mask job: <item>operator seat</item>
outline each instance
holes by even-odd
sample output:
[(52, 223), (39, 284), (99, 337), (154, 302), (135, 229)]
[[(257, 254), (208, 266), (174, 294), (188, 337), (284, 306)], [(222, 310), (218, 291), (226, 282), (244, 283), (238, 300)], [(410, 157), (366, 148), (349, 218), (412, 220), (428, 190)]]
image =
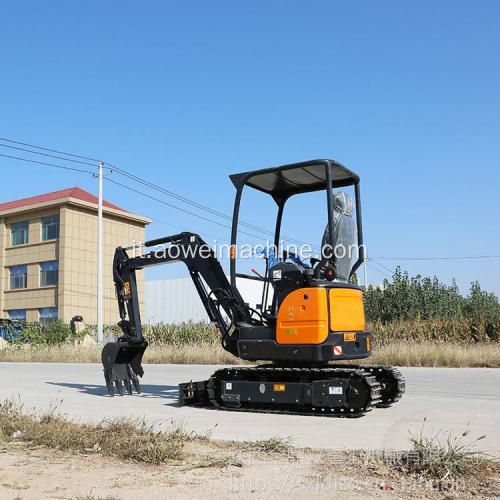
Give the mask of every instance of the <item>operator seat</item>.
[(333, 195), (333, 215), (334, 221), (333, 236), (334, 240), (332, 244), (329, 239), (328, 223), (323, 234), (321, 247), (323, 249), (325, 245), (330, 245), (334, 252), (331, 258), (325, 259), (328, 266), (334, 269), (334, 279), (348, 282), (352, 267), (352, 247), (355, 243), (355, 222), (353, 218), (354, 206), (352, 198), (346, 192), (335, 192)]

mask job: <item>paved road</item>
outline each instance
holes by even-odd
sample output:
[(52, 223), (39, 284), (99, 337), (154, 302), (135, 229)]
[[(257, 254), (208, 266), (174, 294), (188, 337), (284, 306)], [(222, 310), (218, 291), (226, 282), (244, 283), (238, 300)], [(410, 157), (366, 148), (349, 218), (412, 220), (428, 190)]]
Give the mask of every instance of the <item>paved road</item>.
[(212, 438), (228, 440), (252, 440), (277, 436), (292, 436), (295, 446), (332, 449), (353, 448), (378, 449), (403, 449), (408, 447), (408, 433), (418, 431), (427, 416), (426, 432), (446, 431), (463, 432), (470, 422), (470, 437), (486, 434), (487, 438), (481, 441), (481, 448), (500, 457), (500, 369), (402, 368), (407, 382), (407, 392), (401, 401), (390, 409), (377, 409), (359, 419), (346, 419), (283, 415), (238, 413), (177, 406), (177, 383), (205, 379), (218, 367), (191, 365), (146, 365), (142, 384), (143, 394), (111, 398), (107, 396), (100, 364), (82, 364), (0, 363), (0, 401), (10, 398), (18, 398), (28, 407), (45, 408), (59, 401), (62, 409), (68, 416), (86, 421), (98, 421), (109, 416), (145, 416), (148, 421), (160, 427), (168, 427), (173, 422), (182, 423), (189, 429), (199, 432), (212, 431)]

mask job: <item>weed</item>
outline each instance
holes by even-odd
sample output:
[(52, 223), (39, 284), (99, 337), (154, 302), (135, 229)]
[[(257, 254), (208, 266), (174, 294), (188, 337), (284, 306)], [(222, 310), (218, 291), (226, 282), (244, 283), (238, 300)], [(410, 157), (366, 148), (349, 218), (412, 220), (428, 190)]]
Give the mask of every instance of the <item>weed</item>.
[(241, 467), (243, 466), (242, 462), (235, 457), (223, 456), (218, 456), (204, 455), (197, 460), (187, 465), (181, 469), (185, 471), (200, 468), (218, 468), (222, 469), (230, 466)]
[(410, 441), (413, 448), (406, 458), (408, 470), (442, 480), (449, 478), (468, 477), (478, 474), (490, 460), (488, 456), (476, 448), (477, 442), (485, 438), (485, 434), (470, 441), (465, 439), (469, 434), (469, 428), (459, 435), (454, 435), (450, 432), (444, 433), (440, 431), (432, 436), (425, 436), (424, 429), (426, 420), (425, 418), (421, 428), (417, 435), (410, 434)]
[(118, 458), (156, 464), (182, 458), (185, 434), (182, 428), (174, 427), (166, 432), (157, 432), (143, 420), (128, 418), (120, 418), (103, 421), (99, 424), (90, 424), (78, 423), (67, 420), (56, 408), (52, 408), (40, 414), (25, 411), (23, 407), (10, 401), (0, 404), (0, 439), (4, 441), (20, 441), (33, 445), (40, 445), (55, 449), (97, 453)]
[(291, 437), (283, 438), (275, 436), (268, 439), (253, 441), (245, 441), (236, 443), (239, 447), (245, 450), (250, 450), (263, 453), (276, 454), (280, 454), (288, 452), (292, 447), (292, 442)]

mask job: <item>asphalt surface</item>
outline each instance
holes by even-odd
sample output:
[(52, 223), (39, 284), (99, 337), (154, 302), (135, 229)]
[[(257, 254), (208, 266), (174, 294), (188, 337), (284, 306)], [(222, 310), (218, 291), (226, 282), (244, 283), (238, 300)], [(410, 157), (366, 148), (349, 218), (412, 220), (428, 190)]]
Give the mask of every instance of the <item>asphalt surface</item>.
[(407, 392), (396, 405), (387, 409), (376, 409), (361, 418), (355, 419), (226, 412), (192, 407), (178, 407), (177, 402), (177, 384), (191, 380), (204, 380), (219, 367), (191, 365), (145, 365), (145, 374), (142, 380), (142, 394), (110, 398), (105, 388), (101, 365), (89, 364), (0, 363), (0, 401), (13, 398), (29, 408), (45, 409), (55, 405), (69, 417), (83, 421), (99, 421), (107, 417), (122, 416), (142, 417), (159, 428), (167, 428), (174, 423), (181, 423), (189, 430), (201, 433), (209, 431), (214, 439), (233, 440), (255, 440), (276, 436), (291, 437), (295, 446), (330, 449), (356, 448), (373, 449), (404, 449), (409, 447), (409, 432), (418, 433), (426, 417), (424, 432), (429, 435), (439, 431), (460, 434), (470, 428), (466, 440), (470, 441), (486, 433), (486, 437), (479, 442), (481, 449), (500, 457), (500, 369), (402, 368), (407, 384)]

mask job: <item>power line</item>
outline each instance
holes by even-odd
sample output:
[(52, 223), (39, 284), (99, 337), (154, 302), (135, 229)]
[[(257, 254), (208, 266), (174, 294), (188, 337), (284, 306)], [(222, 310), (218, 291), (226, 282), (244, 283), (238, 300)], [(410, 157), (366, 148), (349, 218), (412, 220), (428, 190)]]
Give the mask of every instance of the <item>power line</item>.
[[(173, 192), (135, 175), (119, 167), (108, 162), (104, 163), (122, 175), (127, 177), (146, 186), (157, 190), (178, 200), (222, 218), (226, 220), (231, 221), (233, 217), (213, 209), (195, 201)], [(54, 149), (14, 140), (0, 137), (0, 140), (11, 143), (65, 155), (97, 162), (102, 161), (91, 157), (66, 152)], [(273, 236), (275, 232), (241, 221), (240, 225), (268, 235)], [(282, 239), (301, 244), (308, 244), (308, 243), (282, 234)], [(44, 154), (39, 152), (27, 150), (6, 145), (2, 146), (21, 150), (35, 154)], [(199, 216), (203, 219), (213, 223), (217, 223), (210, 219)], [(77, 161), (54, 156), (53, 157), (70, 161)], [(239, 231), (244, 234), (249, 234), (242, 231)], [(188, 212), (193, 215), (198, 216), (198, 215)], [(174, 204), (170, 206), (175, 208)], [(51, 155), (43, 155), (46, 156), (53, 156)], [(92, 164), (84, 163), (93, 166)]]
[[(223, 218), (227, 220), (231, 220), (232, 218), (226, 214), (224, 214), (204, 205), (184, 197), (139, 177), (111, 164), (106, 162), (106, 164), (113, 168), (116, 172), (135, 181), (152, 188), (162, 192), (180, 201), (182, 201), (190, 205), (201, 209)], [(260, 227), (259, 230), (263, 230)]]
[[(217, 221), (212, 220), (203, 216), (182, 208), (150, 195), (131, 187), (109, 178), (105, 178), (106, 181), (117, 185), (141, 195), (163, 204), (170, 207), (183, 212), (190, 215), (194, 216), (226, 228), (231, 229), (231, 227), (221, 223)], [(241, 230), (241, 234), (242, 233), (255, 238), (260, 239), (263, 237), (242, 231)]]
[(87, 170), (77, 168), (73, 167), (69, 167), (45, 162), (42, 162), (25, 158), (10, 155), (0, 154), (1, 157), (32, 163), (56, 168), (68, 170), (84, 173), (94, 174), (94, 172)]
[[(152, 220), (160, 224), (169, 226), (177, 229), (181, 231), (186, 231), (186, 227), (181, 226), (170, 223), (159, 219), (154, 217), (151, 217)], [(215, 239), (219, 239), (223, 240), (227, 236), (217, 235), (210, 233), (204, 232), (203, 234), (207, 236), (209, 236)]]
[[(178, 200), (222, 218), (231, 221), (232, 217), (190, 199), (168, 190), (128, 172), (121, 168), (110, 163), (106, 162), (106, 164), (116, 170), (120, 174), (144, 185), (159, 191)], [(394, 257), (380, 256), (375, 258), (379, 260), (400, 260), (404, 261), (447, 260), (481, 259), (500, 258), (500, 255), (475, 255), (471, 256), (427, 257)], [(96, 162), (101, 162), (98, 159), (23, 142), (0, 137), (0, 140), (11, 143), (73, 157)], [(88, 170), (75, 168), (8, 155), (0, 154), (3, 157), (56, 168), (92, 174), (95, 173)], [(181, 208), (158, 199), (136, 190), (136, 192), (183, 212), (226, 228), (230, 227), (200, 215)], [(42, 153), (4, 144), (0, 144), (0, 146), (7, 147), (27, 152), (92, 166), (98, 166), (92, 164), (71, 159)], [(274, 235), (273, 231), (265, 229), (255, 225), (240, 221), (241, 225), (265, 234)], [(309, 243), (282, 235), (283, 238), (292, 242), (304, 244)], [(392, 270), (375, 261), (373, 257), (369, 260), (392, 273)], [(242, 233), (257, 238), (261, 237), (253, 234), (240, 231)], [(129, 189), (134, 189), (117, 182), (108, 180)], [(314, 251), (315, 246), (311, 245)]]
[[(201, 219), (218, 225), (231, 230), (231, 227), (190, 211), (183, 209), (182, 208), (141, 192), (123, 184), (107, 179), (111, 182), (131, 190), (178, 210)], [(10, 155), (0, 154), (1, 157), (18, 160), (45, 166), (79, 172), (85, 173), (94, 174), (92, 171), (59, 165)], [(74, 161), (92, 166), (94, 165), (87, 163), (47, 154), (32, 151), (22, 148), (0, 144), (0, 146), (10, 147), (16, 149), (28, 152), (61, 159), (68, 161)], [(240, 233), (258, 239), (262, 239), (262, 236), (258, 236), (241, 230)], [(255, 226), (255, 229), (259, 231), (265, 231), (261, 229)], [(273, 234), (271, 232), (267, 231), (269, 234)], [(64, 155), (68, 153), (60, 153)]]
[(386, 272), (382, 271), (377, 268), (373, 266), (369, 263), (367, 261), (367, 266), (371, 269), (379, 273), (385, 277), (387, 277), (388, 276)]
[[(170, 191), (124, 170), (119, 167), (108, 162), (104, 163), (114, 169), (120, 174), (164, 193), (186, 203), (228, 220), (232, 220), (232, 217), (217, 211), (211, 208)], [(99, 162), (100, 160), (89, 157), (66, 152), (22, 142), (0, 137), (3, 141), (21, 145), (65, 155), (89, 160)], [(265, 232), (272, 235), (273, 232), (247, 223), (241, 222), (241, 224), (261, 232)], [(39, 152), (27, 150), (22, 148), (0, 144), (2, 146), (17, 149), (36, 154), (44, 154)], [(45, 155), (61, 159), (65, 159), (69, 161), (77, 161), (59, 157), (49, 155)], [(94, 166), (94, 165), (86, 163), (87, 165)], [(296, 241), (300, 243), (305, 243), (297, 240)]]
[(367, 258), (366, 260), (373, 263), (374, 264), (378, 265), (381, 269), (382, 268), (392, 274), (394, 271), (391, 269), (378, 262), (371, 258)]
[[(146, 186), (161, 192), (178, 200), (222, 218), (229, 221), (232, 221), (232, 217), (228, 215), (213, 209), (190, 199), (168, 190), (160, 186), (128, 172), (118, 167), (107, 162), (104, 162), (115, 171), (120, 174)], [(243, 221), (239, 221), (239, 224), (243, 226), (269, 235), (274, 237), (274, 232)], [(282, 238), (289, 241), (301, 244), (307, 244), (309, 243), (283, 235)]]
[(88, 160), (98, 162), (103, 161), (97, 159), (80, 155), (65, 152), (52, 149), (31, 144), (13, 140), (5, 138), (0, 137), (0, 140), (16, 144), (30, 147), (56, 153), (74, 157)]
[[(225, 243), (229, 243), (230, 238), (226, 235), (218, 234), (219, 235), (209, 232), (203, 231), (203, 236), (214, 238), (214, 242)], [(153, 220), (151, 221), (174, 228), (181, 231), (187, 231), (186, 226), (182, 226), (176, 225), (154, 217), (149, 217)], [(199, 230), (193, 230), (193, 232), (199, 233)], [(246, 242), (242, 243), (251, 244)]]
[(95, 167), (97, 167), (97, 165), (87, 162), (85, 162), (78, 160), (67, 158), (60, 156), (34, 151), (27, 149), (0, 143), (0, 146), (17, 150), (28, 152), (34, 154), (42, 155), (48, 157), (54, 158), (76, 163), (90, 166)]
[(500, 258), (500, 255), (475, 255), (473, 256), (461, 256), (439, 257), (381, 257), (383, 256), (376, 257), (376, 259), (393, 260), (414, 260), (418, 261), (423, 260), (452, 260), (475, 259), (481, 259), (496, 258)]
[[(136, 189), (109, 178), (105, 177), (105, 180), (119, 186), (129, 190), (165, 205), (188, 214), (202, 219), (228, 229), (231, 229), (231, 226), (226, 225), (217, 221), (214, 221), (205, 217), (195, 213), (172, 204)], [(178, 229), (182, 229), (181, 227), (155, 218), (152, 218), (154, 221), (174, 227)], [(239, 232), (251, 237), (261, 240), (263, 236), (250, 233), (244, 231)]]

